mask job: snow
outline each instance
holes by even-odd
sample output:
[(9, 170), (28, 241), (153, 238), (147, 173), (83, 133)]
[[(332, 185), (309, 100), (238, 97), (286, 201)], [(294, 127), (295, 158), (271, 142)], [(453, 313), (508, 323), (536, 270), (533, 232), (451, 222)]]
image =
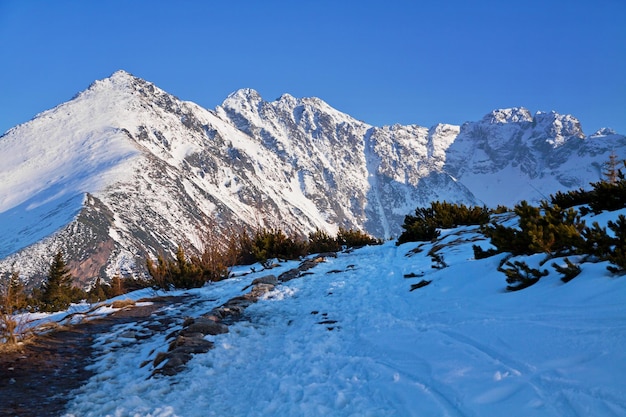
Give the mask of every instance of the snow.
[[(85, 192), (97, 193), (109, 184), (127, 176), (138, 151), (127, 139), (124, 133), (110, 121), (111, 109), (117, 106), (124, 108), (130, 105), (128, 98), (119, 88), (105, 88), (102, 81), (70, 102), (43, 113), (30, 122), (12, 129), (0, 141), (0, 228), (2, 235), (0, 242), (0, 259), (24, 247), (39, 241), (71, 221), (82, 208)], [(115, 83), (118, 77), (113, 77), (108, 82)], [(98, 101), (90, 98), (95, 95), (99, 95)]]
[[(309, 275), (281, 284), (246, 310), (245, 319), (232, 325), (228, 334), (206, 337), (216, 344), (208, 353), (195, 355), (182, 372), (172, 377), (150, 377), (151, 367), (139, 365), (167, 348), (166, 334), (180, 328), (184, 316), (196, 317), (238, 295), (254, 278), (282, 272), (298, 265), (289, 261), (270, 271), (238, 267), (234, 278), (187, 292), (194, 297), (192, 303), (170, 306), (164, 313), (173, 319), (169, 328), (143, 340), (125, 339), (123, 334), (138, 330), (133, 323), (119, 326), (95, 340), (94, 376), (73, 394), (66, 416), (321, 416), (479, 416), (496, 415), (521, 416), (607, 415), (626, 416), (626, 351), (622, 348), (626, 342), (626, 279), (608, 273), (605, 263), (583, 264), (581, 275), (565, 285), (548, 263), (549, 275), (530, 288), (516, 292), (505, 292), (505, 275), (495, 270), (503, 255), (475, 261), (471, 245), (489, 245), (473, 228), (463, 227), (443, 232), (439, 242), (396, 245), (392, 242), (330, 257), (311, 270)], [(428, 252), (436, 247), (449, 267), (435, 270)], [(409, 292), (411, 285), (423, 279), (432, 284)], [(408, 273), (418, 274), (419, 278), (404, 278)]]

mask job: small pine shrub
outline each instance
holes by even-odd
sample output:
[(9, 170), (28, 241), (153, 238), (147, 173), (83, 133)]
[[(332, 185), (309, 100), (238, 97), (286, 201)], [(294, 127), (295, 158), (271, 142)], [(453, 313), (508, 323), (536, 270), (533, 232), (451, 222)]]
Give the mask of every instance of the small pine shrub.
[(336, 252), (342, 248), (336, 237), (331, 237), (327, 232), (317, 229), (309, 234), (308, 249), (308, 253), (313, 253)]
[[(602, 172), (604, 177), (602, 181), (591, 184), (593, 188), (593, 198), (589, 205), (594, 213), (598, 213), (604, 210), (613, 211), (626, 207), (626, 180), (624, 174), (618, 167), (620, 164), (614, 151), (609, 157), (609, 159), (605, 164), (606, 170)], [(626, 161), (622, 161), (622, 165), (626, 166)]]
[(626, 218), (624, 215), (620, 215), (616, 222), (608, 221), (608, 227), (615, 233), (615, 237), (613, 240), (614, 245), (607, 257), (607, 259), (612, 265), (607, 267), (608, 270), (613, 273), (622, 273), (626, 272)]
[(485, 207), (469, 207), (462, 204), (453, 204), (445, 202), (432, 202), (430, 207), (422, 208), (417, 208), (414, 215), (407, 215), (402, 226), (404, 232), (398, 237), (398, 244), (414, 241), (431, 241), (435, 239), (440, 235), (439, 228), (447, 229), (467, 225), (481, 225), (485, 224), (489, 221), (491, 212)]
[(151, 283), (153, 287), (162, 289), (177, 288), (185, 289), (201, 287), (208, 282), (213, 281), (218, 281), (228, 276), (228, 266), (224, 262), (225, 258), (212, 246), (207, 246), (200, 257), (193, 256), (187, 257), (183, 248), (179, 246), (174, 260), (167, 260), (161, 255), (157, 256), (157, 260), (156, 265), (149, 257), (146, 261), (146, 265), (151, 278)]
[(558, 206), (552, 206), (544, 201), (540, 207), (531, 206), (525, 201), (523, 201), (513, 209), (519, 218), (519, 228), (506, 227), (495, 223), (482, 228), (483, 233), (491, 239), (491, 243), (502, 252), (509, 252), (515, 255), (525, 255), (539, 253), (565, 255), (579, 252), (584, 245), (582, 233), (585, 228), (585, 223), (576, 210), (571, 208), (563, 209)]
[(86, 299), (89, 303), (93, 303), (105, 300), (107, 299), (107, 289), (109, 286), (103, 283), (101, 279), (98, 277), (92, 288), (88, 291), (86, 295)]
[(266, 266), (268, 261), (273, 258), (286, 259), (297, 259), (307, 254), (307, 245), (304, 240), (294, 236), (289, 237), (281, 229), (261, 229), (257, 231), (252, 240), (252, 251), (256, 260)]
[(529, 237), (520, 230), (516, 228), (508, 227), (495, 223), (483, 226), (481, 230), (486, 237), (490, 238), (491, 244), (495, 246), (498, 252), (508, 252), (514, 255), (532, 254), (529, 248), (531, 241)]
[(593, 199), (593, 192), (587, 191), (581, 188), (577, 190), (571, 190), (567, 192), (563, 192), (559, 191), (553, 195), (550, 195), (550, 201), (552, 205), (558, 206), (562, 208), (569, 208), (577, 206), (586, 205), (590, 203)]
[(505, 263), (508, 268), (501, 268), (501, 270), (507, 276), (506, 280), (508, 284), (507, 289), (509, 291), (516, 291), (521, 290), (533, 285), (540, 280), (543, 276), (549, 275), (547, 270), (541, 271), (537, 269), (531, 268), (523, 261), (517, 261), (511, 262), (509, 261)]
[(472, 206), (468, 207), (463, 204), (452, 204), (445, 202), (434, 202), (430, 204), (433, 211), (437, 227), (447, 229), (467, 225), (479, 225), (486, 224), (490, 219), (491, 211), (485, 207)]
[(484, 259), (495, 255), (499, 253), (498, 249), (492, 248), (485, 250), (481, 247), (478, 245), (472, 245), (473, 250), (474, 254), (474, 259), (478, 260), (480, 259)]
[(410, 291), (413, 291), (420, 288), (424, 287), (428, 285), (433, 281), (429, 280), (421, 280), (420, 282), (413, 284), (411, 284), (410, 289)]
[(356, 229), (351, 229), (347, 230), (340, 227), (337, 236), (336, 241), (342, 246), (349, 248), (357, 248), (370, 245), (376, 245), (383, 244), (381, 240), (374, 238), (366, 233)]
[(572, 263), (568, 258), (565, 258), (564, 261), (566, 265), (564, 266), (559, 265), (556, 263), (552, 263), (552, 265), (558, 273), (562, 274), (561, 280), (565, 283), (567, 283), (580, 274), (581, 270), (580, 265)]
[(247, 231), (244, 230), (239, 233), (233, 234), (228, 242), (228, 253), (230, 254), (230, 258), (233, 260), (232, 264), (247, 265), (254, 264), (257, 260), (253, 251), (253, 239)]
[(614, 244), (614, 239), (607, 234), (606, 228), (600, 227), (598, 223), (594, 222), (591, 228), (587, 226), (582, 232), (582, 236), (584, 240), (584, 245), (581, 252), (597, 260), (606, 260), (611, 252)]
[(437, 238), (440, 234), (435, 221), (434, 212), (433, 208), (417, 208), (415, 211), (415, 215), (409, 215), (405, 216), (404, 222), (401, 226), (404, 230), (397, 240), (398, 244), (409, 242), (422, 241), (431, 241)]
[(511, 211), (508, 207), (502, 205), (498, 205), (495, 209), (492, 210), (492, 214), (502, 214), (507, 213)]
[(433, 262), (432, 268), (437, 269), (443, 269), (447, 267), (448, 267), (448, 265), (445, 261), (443, 255), (435, 252), (430, 254), (431, 258)]

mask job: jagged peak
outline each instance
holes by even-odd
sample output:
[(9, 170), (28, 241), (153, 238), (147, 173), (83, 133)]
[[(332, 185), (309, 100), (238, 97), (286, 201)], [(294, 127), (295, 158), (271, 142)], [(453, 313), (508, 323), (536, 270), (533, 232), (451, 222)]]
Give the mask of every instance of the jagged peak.
[(116, 71), (109, 77), (107, 78), (114, 79), (126, 79), (131, 78), (129, 79), (133, 79), (137, 78), (130, 73), (122, 69), (120, 69)]
[(614, 130), (610, 128), (606, 127), (602, 127), (595, 132), (589, 137), (600, 137), (618, 135), (618, 133)]
[(290, 94), (288, 93), (283, 93), (278, 99), (277, 101), (298, 101), (298, 99)]
[(579, 120), (575, 117), (569, 114), (561, 114), (553, 110), (549, 112), (537, 111), (534, 116), (533, 120), (537, 123), (544, 122), (542, 121), (547, 121), (551, 123), (557, 120), (564, 122), (570, 122), (575, 124), (579, 124)]
[(85, 94), (90, 95), (88, 94), (113, 90), (123, 91), (124, 90), (132, 90), (139, 84), (149, 84), (148, 82), (136, 77), (124, 70), (117, 70), (108, 77), (94, 81), (87, 89), (77, 94), (76, 97), (84, 97)]
[(438, 123), (430, 128), (429, 130), (429, 134), (438, 134), (446, 132), (446, 133), (450, 133), (459, 134), (460, 130), (460, 126), (456, 125), (449, 124), (443, 123)]
[(575, 137), (582, 138), (585, 136), (580, 123), (578, 119), (573, 116), (568, 114), (562, 115), (554, 111), (551, 111), (547, 113), (538, 111), (533, 118), (533, 122), (536, 126), (537, 129), (543, 129), (556, 139), (546, 141), (556, 146), (565, 143), (566, 139), (570, 137)]
[(532, 122), (533, 118), (529, 110), (523, 107), (515, 107), (509, 108), (497, 109), (489, 113), (483, 117), (482, 121), (491, 124), (516, 123), (523, 122)]
[(260, 94), (255, 90), (251, 88), (243, 88), (238, 90), (228, 95), (225, 101), (233, 100), (244, 101), (261, 101), (263, 100)]

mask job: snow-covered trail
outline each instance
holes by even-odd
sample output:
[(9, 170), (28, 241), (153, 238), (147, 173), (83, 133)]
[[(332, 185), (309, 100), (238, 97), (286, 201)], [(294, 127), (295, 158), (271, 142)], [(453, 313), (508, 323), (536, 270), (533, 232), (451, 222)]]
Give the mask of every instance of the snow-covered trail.
[[(125, 329), (101, 338), (102, 354), (94, 366), (100, 372), (75, 394), (68, 416), (401, 416), (426, 415), (449, 416), (554, 416), (605, 415), (626, 416), (626, 350), (626, 315), (624, 278), (608, 278), (603, 264), (593, 265), (565, 286), (552, 274), (531, 288), (515, 293), (504, 293), (504, 275), (495, 270), (499, 256), (472, 262), (471, 244), (453, 245), (442, 252), (449, 267), (439, 270), (431, 268), (431, 258), (426, 255), (432, 244), (424, 245), (422, 253), (410, 254), (416, 243), (397, 247), (391, 242), (378, 247), (367, 247), (329, 259), (310, 270), (310, 274), (278, 286), (269, 296), (246, 309), (246, 319), (231, 326), (229, 333), (212, 337), (216, 347), (207, 353), (195, 356), (187, 365), (186, 370), (173, 377), (148, 378), (150, 367), (139, 368), (141, 362), (166, 346), (165, 335), (117, 347), (114, 352), (105, 346), (118, 342)], [(199, 302), (187, 310), (169, 312), (179, 316), (201, 314), (237, 295), (250, 280), (268, 273), (260, 272), (196, 290)], [(431, 285), (409, 292), (410, 285), (422, 279), (432, 280)], [(405, 279), (407, 273), (424, 274), (423, 278)], [(295, 267), (296, 263), (285, 263), (280, 270)]]

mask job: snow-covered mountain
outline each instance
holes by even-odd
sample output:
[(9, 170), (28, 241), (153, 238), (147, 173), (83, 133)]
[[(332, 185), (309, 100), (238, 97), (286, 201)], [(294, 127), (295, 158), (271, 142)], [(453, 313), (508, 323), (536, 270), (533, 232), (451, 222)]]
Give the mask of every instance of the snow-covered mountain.
[(625, 137), (606, 130), (586, 138), (575, 118), (554, 113), (537, 113), (534, 117), (525, 109), (497, 110), (478, 122), (457, 126), (440, 124), (429, 129), (415, 125), (375, 127), (348, 116), (316, 98), (297, 99), (287, 94), (272, 102), (264, 101), (255, 90), (245, 89), (233, 93), (216, 110), (208, 110), (190, 102), (182, 101), (151, 84), (120, 70), (108, 78), (97, 82), (68, 102), (38, 115), (31, 121), (10, 130), (0, 138), (0, 259), (0, 271), (19, 270), (23, 278), (38, 278), (47, 268), (54, 253), (63, 249), (76, 276), (87, 282), (96, 277), (142, 273), (146, 257), (171, 250), (179, 244), (199, 251), (209, 234), (213, 240), (242, 227), (276, 227), (305, 234), (319, 227), (333, 233), (340, 227), (362, 229), (380, 238), (398, 235), (403, 217), (416, 207), (437, 200), (478, 204), (512, 204), (523, 198), (534, 200), (563, 188), (576, 188), (599, 179), (601, 165), (612, 151), (625, 155)]
[(533, 116), (524, 108), (494, 110), (478, 122), (469, 122), (461, 126), (459, 134), (448, 149), (444, 170), (452, 175), (469, 188), (476, 198), (491, 206), (502, 204), (510, 206), (522, 200), (536, 201), (547, 198), (557, 191), (589, 187), (590, 182), (599, 180), (611, 153), (615, 152), (622, 160), (626, 155), (626, 138), (608, 129), (603, 129), (590, 136), (585, 136), (578, 120), (572, 116), (552, 112), (548, 113), (538, 112)]

